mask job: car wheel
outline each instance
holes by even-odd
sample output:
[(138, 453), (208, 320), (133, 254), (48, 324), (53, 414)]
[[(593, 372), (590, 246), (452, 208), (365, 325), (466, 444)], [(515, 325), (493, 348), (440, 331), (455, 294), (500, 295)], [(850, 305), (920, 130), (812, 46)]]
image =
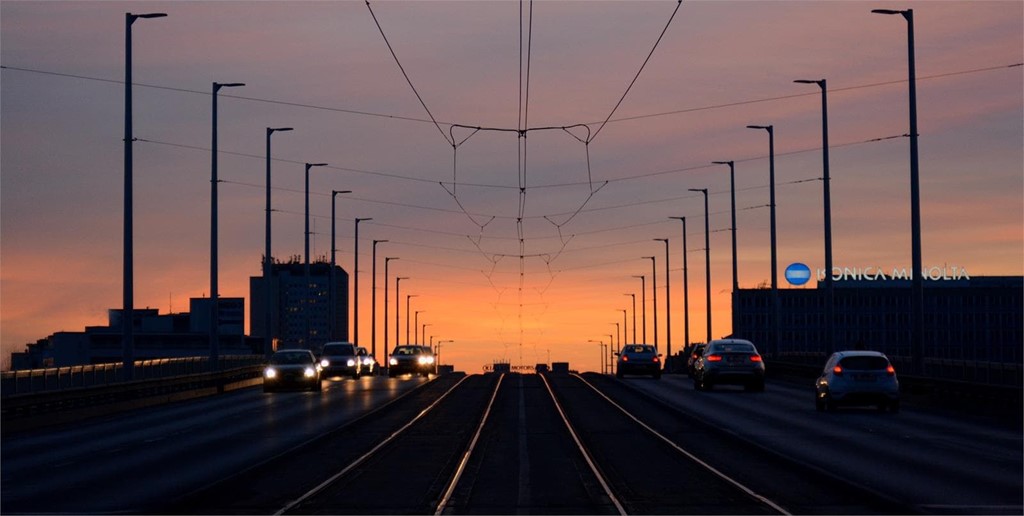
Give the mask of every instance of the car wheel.
[(836, 410), (836, 403), (830, 398), (832, 397), (827, 397), (825, 401), (825, 407), (827, 411), (831, 412)]

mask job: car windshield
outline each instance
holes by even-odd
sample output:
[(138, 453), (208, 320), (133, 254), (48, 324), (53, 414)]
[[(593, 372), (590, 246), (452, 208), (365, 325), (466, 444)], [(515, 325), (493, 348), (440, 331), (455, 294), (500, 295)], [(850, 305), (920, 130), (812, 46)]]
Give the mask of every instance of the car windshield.
[(270, 360), (270, 364), (275, 365), (300, 364), (306, 364), (314, 362), (308, 352), (278, 352), (271, 356)]
[(626, 353), (655, 353), (655, 349), (654, 346), (648, 345), (634, 345), (630, 346), (626, 346), (623, 351)]
[(361, 356), (365, 356), (369, 354), (367, 350), (364, 348), (358, 348), (356, 355)]
[(757, 353), (753, 346), (754, 345), (743, 343), (723, 343), (712, 345), (710, 349), (711, 353)]
[(404, 347), (399, 347), (394, 350), (394, 355), (414, 355), (419, 353), (419, 349), (415, 347), (411, 346), (402, 346)]
[(336, 356), (349, 356), (355, 354), (352, 346), (325, 346), (323, 351), (323, 355)]
[(840, 362), (841, 366), (850, 370), (885, 370), (889, 364), (887, 359), (881, 356), (850, 356), (843, 358)]

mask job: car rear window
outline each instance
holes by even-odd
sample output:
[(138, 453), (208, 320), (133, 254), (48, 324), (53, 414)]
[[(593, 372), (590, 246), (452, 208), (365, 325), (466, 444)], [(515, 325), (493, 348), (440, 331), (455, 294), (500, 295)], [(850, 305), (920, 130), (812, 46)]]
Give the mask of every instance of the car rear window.
[(636, 345), (634, 346), (627, 346), (625, 349), (626, 352), (631, 353), (654, 353), (655, 351), (654, 346)]
[(844, 358), (840, 361), (840, 365), (849, 370), (884, 370), (888, 367), (889, 363), (886, 358), (879, 356), (850, 356)]
[(719, 353), (755, 353), (756, 351), (752, 345), (739, 343), (731, 343), (729, 344), (717, 344), (712, 347), (712, 352)]

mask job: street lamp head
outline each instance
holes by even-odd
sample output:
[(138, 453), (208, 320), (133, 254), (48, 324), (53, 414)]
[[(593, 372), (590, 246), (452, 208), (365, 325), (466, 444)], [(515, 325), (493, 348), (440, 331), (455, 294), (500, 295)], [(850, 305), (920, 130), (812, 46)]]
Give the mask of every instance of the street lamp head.
[(631, 277), (637, 278), (641, 278), (641, 279), (645, 278), (645, 275), (634, 275)]
[(674, 219), (684, 221), (686, 220), (686, 217), (674, 216), (670, 216), (669, 219)]
[(396, 280), (400, 280), (409, 279), (409, 277), (397, 277)]
[(884, 14), (889, 15), (902, 14), (907, 11), (898, 10), (884, 9), (874, 9), (870, 12), (877, 14)]
[(648, 259), (655, 260), (655, 257), (653, 256), (644, 256), (640, 258), (643, 259)]
[[(374, 220), (371, 218), (358, 218), (358, 217), (354, 219), (357, 224), (360, 222), (365, 221)], [(349, 191), (348, 193), (350, 193)]]
[(332, 196), (335, 196), (339, 194), (345, 194), (352, 193), (352, 191), (350, 190), (339, 190), (341, 191), (336, 190), (332, 190)]
[(729, 160), (731, 161), (713, 161), (712, 163), (714, 164), (727, 165), (731, 167), (734, 165), (734, 161)]
[(656, 238), (652, 239), (655, 241), (659, 241), (668, 243), (669, 239), (667, 238)]
[(389, 242), (389, 240), (385, 239), (383, 240), (373, 240), (373, 244), (375, 245), (381, 243)]
[(267, 129), (268, 133), (279, 132), (291, 131), (295, 130), (291, 127), (287, 127), (273, 128), (268, 127)]
[(745, 127), (752, 129), (764, 129), (770, 131), (773, 129), (773, 125), (748, 125)]
[(305, 163), (305, 167), (308, 169), (312, 167), (325, 166), (329, 165), (326, 163)]
[(385, 260), (388, 261), (393, 260), (397, 260), (401, 258), (399, 257), (385, 257)]
[(694, 188), (690, 188), (689, 191), (697, 192), (701, 192), (705, 194), (706, 195), (708, 191), (708, 189), (704, 188), (705, 189)]
[(245, 83), (222, 83), (214, 82), (213, 85), (214, 92), (215, 92), (224, 87), (238, 87), (245, 86)]
[(150, 13), (134, 15), (130, 13), (128, 15), (138, 18), (156, 18), (165, 17), (168, 15), (165, 13)]

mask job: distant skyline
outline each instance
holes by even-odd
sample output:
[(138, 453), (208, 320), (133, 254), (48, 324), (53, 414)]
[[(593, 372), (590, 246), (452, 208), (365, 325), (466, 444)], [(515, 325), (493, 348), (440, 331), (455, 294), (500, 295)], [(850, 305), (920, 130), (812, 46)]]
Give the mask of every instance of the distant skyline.
[[(496, 359), (531, 365), (551, 359), (585, 370), (599, 367), (596, 340), (609, 340), (635, 292), (640, 311), (640, 274), (648, 275), (648, 341), (654, 341), (649, 255), (658, 258), (659, 345), (665, 348), (664, 244), (653, 239), (670, 238), (673, 352), (683, 348), (681, 223), (668, 217), (687, 217), (691, 340), (704, 340), (704, 205), (697, 188), (709, 188), (713, 337), (729, 334), (731, 272), (728, 168), (711, 161), (735, 160), (739, 287), (750, 288), (769, 282), (767, 134), (744, 126), (772, 124), (775, 132), (780, 288), (785, 267), (796, 261), (823, 268), (820, 89), (794, 79), (828, 79), (834, 265), (841, 267), (910, 267), (910, 240), (906, 22), (901, 17), (870, 14), (871, 9), (914, 9), (915, 23), (924, 266), (964, 268), (972, 276), (1024, 274), (1024, 6), (1023, 2), (684, 2), (628, 94), (621, 98), (663, 30), (678, 2), (537, 2), (524, 4), (521, 53), (519, 2), (370, 2), (374, 13), (416, 91), (404, 78), (364, 2), (0, 2), (0, 6), (0, 248), (0, 367), (9, 367), (10, 353), (55, 332), (106, 324), (106, 309), (121, 307), (121, 275), (124, 13), (166, 12), (167, 18), (137, 21), (133, 33), (136, 306), (184, 311), (190, 298), (209, 294), (210, 89), (212, 81), (247, 83), (219, 94), (219, 295), (248, 298), (248, 277), (260, 275), (264, 241), (264, 128), (294, 126), (273, 139), (273, 256), (283, 260), (303, 252), (303, 162), (329, 162), (311, 174), (314, 257), (330, 252), (330, 190), (353, 190), (337, 199), (337, 261), (352, 275), (354, 217), (373, 217), (360, 224), (360, 344), (370, 346), (371, 240), (390, 240), (377, 246), (379, 303), (383, 302), (383, 260), (391, 255), (391, 320), (394, 324), (394, 277), (402, 275), (402, 319), (406, 295), (435, 340), (446, 340), (444, 359), (471, 373)], [(527, 128), (588, 124), (587, 129), (532, 131), (520, 139), (524, 113)], [(512, 129), (508, 132), (450, 129), (450, 124)], [(378, 348), (382, 348), (383, 305), (378, 305)], [(520, 75), (529, 61), (528, 98)]]

